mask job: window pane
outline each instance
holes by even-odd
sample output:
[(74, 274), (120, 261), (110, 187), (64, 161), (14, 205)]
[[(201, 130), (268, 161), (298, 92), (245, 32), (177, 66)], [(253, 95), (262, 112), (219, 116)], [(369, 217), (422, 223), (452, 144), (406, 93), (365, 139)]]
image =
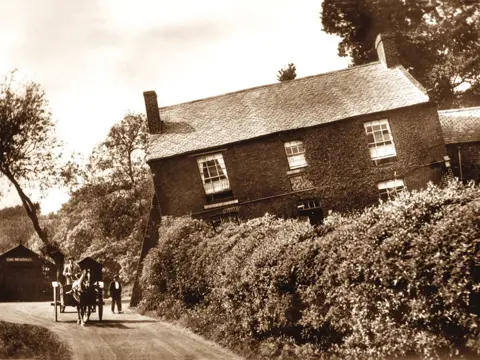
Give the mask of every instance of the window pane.
[(205, 193), (208, 194), (212, 194), (222, 192), (230, 189), (229, 179), (224, 179), (222, 180), (212, 181), (212, 182), (204, 184)]
[(206, 162), (204, 162), (202, 163), (203, 171), (202, 169), (203, 173), (203, 176), (204, 180), (209, 179), (210, 177), (209, 170), (208, 172), (208, 167)]
[(374, 134), (374, 138), (376, 143), (381, 142), (383, 142), (383, 138), (382, 133), (378, 132), (375, 132)]
[(293, 155), (288, 157), (288, 162), (291, 170), (292, 169), (302, 167), (303, 167), (307, 165), (305, 157), (305, 154), (299, 154), (297, 155)]

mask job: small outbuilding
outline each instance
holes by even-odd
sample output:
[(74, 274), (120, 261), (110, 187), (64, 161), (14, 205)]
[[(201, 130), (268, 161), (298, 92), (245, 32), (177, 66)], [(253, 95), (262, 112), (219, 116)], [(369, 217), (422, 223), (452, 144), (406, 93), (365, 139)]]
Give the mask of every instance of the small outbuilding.
[(0, 255), (0, 301), (44, 301), (50, 299), (52, 295), (51, 283), (55, 278), (55, 265), (51, 262), (24, 246), (20, 244)]

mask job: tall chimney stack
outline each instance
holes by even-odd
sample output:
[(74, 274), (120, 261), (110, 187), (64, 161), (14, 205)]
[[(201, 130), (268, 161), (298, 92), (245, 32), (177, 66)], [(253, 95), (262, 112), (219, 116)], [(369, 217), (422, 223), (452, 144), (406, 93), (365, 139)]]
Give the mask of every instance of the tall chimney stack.
[(395, 35), (391, 33), (385, 33), (383, 34), (378, 34), (375, 43), (375, 48), (377, 52), (379, 60), (388, 68), (393, 67), (400, 64), (399, 56), (395, 40)]
[(161, 134), (163, 131), (163, 122), (160, 117), (159, 109), (157, 99), (157, 95), (155, 91), (147, 91), (143, 93), (145, 102), (147, 119), (149, 131), (152, 134)]

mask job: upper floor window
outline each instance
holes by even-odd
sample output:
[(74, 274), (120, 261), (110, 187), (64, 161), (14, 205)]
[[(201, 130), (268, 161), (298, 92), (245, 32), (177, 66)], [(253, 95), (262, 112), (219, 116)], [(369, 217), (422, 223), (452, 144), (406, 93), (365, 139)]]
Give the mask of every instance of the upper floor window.
[(402, 179), (393, 179), (395, 180), (390, 180), (381, 182), (377, 184), (378, 189), (380, 198), (385, 201), (391, 198), (396, 196), (399, 192), (403, 191), (405, 188), (404, 180)]
[(214, 154), (202, 156), (197, 158), (197, 161), (201, 178), (202, 180), (205, 192), (207, 195), (225, 192), (230, 190), (230, 185), (222, 153)]
[(384, 119), (364, 123), (365, 130), (367, 135), (368, 144), (370, 151), (371, 158), (376, 164), (381, 163), (385, 161), (385, 159), (390, 159), (396, 156), (396, 151), (391, 132), (389, 125), (388, 120)]
[(307, 166), (305, 155), (305, 150), (304, 145), (302, 141), (290, 141), (284, 143), (285, 150), (288, 162), (290, 169), (295, 169)]

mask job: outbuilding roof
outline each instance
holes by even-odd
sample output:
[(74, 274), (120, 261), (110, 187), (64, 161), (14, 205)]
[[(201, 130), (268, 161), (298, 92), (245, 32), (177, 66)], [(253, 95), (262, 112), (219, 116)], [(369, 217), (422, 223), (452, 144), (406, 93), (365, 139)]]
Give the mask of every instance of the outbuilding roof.
[(43, 258), (38, 254), (30, 249), (26, 247), (22, 244), (19, 244), (12, 247), (6, 251), (0, 254), (0, 260), (7, 257), (8, 256), (16, 257), (29, 256), (33, 257), (37, 259), (40, 259), (47, 262), (52, 263), (51, 261), (45, 258)]
[(445, 143), (448, 144), (472, 142), (480, 142), (480, 107), (471, 107), (469, 108), (465, 108), (445, 110), (438, 111), (439, 117), (444, 137)]
[(421, 85), (401, 66), (390, 68), (379, 62), (346, 69), (253, 88), (190, 102), (159, 108), (160, 116), (164, 123), (164, 133), (150, 135), (147, 159), (153, 160), (216, 147), (275, 133), (301, 128), (311, 127), (357, 116), (400, 108), (428, 102), (429, 98)]

